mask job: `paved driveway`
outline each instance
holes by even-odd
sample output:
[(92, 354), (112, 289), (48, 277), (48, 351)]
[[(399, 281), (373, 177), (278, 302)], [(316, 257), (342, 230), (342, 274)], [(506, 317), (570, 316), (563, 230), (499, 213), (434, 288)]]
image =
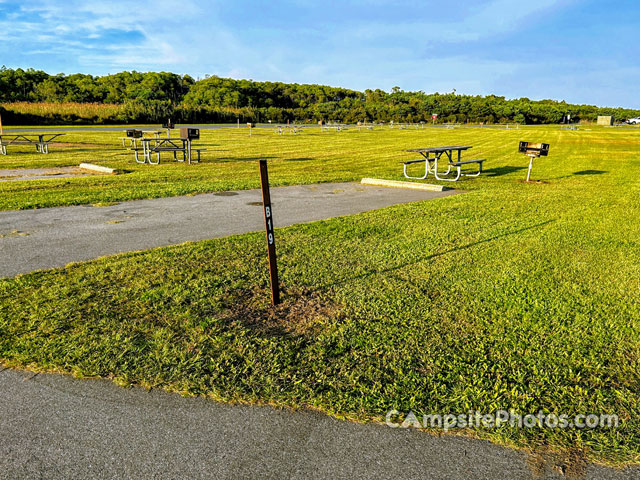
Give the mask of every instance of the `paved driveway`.
[[(9, 277), (35, 270), (63, 266), (70, 262), (87, 260), (106, 255), (244, 233), (265, 229), (260, 190), (239, 191), (123, 202), (116, 205), (104, 207), (81, 206), (0, 212), (0, 277)], [(368, 211), (396, 204), (440, 198), (459, 192), (453, 190), (434, 192), (367, 186), (354, 183), (329, 183), (316, 185), (271, 188), (275, 227), (279, 227)]]
[[(174, 394), (137, 388), (125, 389), (105, 380), (78, 380), (67, 376), (29, 373), (6, 369), (0, 373), (0, 479), (44, 478), (49, 479), (137, 478), (282, 479), (430, 479), (514, 480), (540, 478), (565, 478), (551, 460), (532, 469), (526, 454), (481, 441), (452, 436), (435, 437), (418, 431), (394, 429), (382, 425), (350, 423), (311, 411), (292, 412), (265, 406), (226, 405), (202, 398), (184, 398)], [(640, 470), (616, 471), (587, 465), (584, 479), (640, 479)]]

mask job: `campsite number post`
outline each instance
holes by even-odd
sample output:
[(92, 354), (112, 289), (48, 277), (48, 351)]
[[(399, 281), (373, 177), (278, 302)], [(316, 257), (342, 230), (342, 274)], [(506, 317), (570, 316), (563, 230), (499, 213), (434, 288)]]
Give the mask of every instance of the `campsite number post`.
[(280, 296), (277, 267), (276, 253), (274, 232), (272, 211), (269, 186), (267, 164), (266, 160), (260, 160), (260, 169), (262, 196), (265, 221), (265, 225), (268, 254), (272, 300), (272, 305), (278, 305), (280, 302)]

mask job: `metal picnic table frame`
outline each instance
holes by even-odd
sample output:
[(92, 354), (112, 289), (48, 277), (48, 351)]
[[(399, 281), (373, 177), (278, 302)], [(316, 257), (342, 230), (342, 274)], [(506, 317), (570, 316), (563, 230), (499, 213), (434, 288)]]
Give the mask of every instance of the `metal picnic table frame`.
[(295, 135), (296, 135), (303, 132), (303, 126), (301, 125), (297, 125), (293, 124), (295, 125), (276, 125), (274, 129), (274, 132), (279, 135), (284, 135), (287, 131)]
[[(463, 161), (461, 157), (463, 151), (473, 148), (470, 146), (444, 146), (442, 147), (436, 147), (409, 149), (405, 151), (418, 153), (423, 157), (422, 159), (406, 161), (404, 163), (404, 177), (411, 179), (425, 179), (429, 173), (433, 174), (437, 180), (444, 181), (456, 181), (462, 176), (478, 177), (482, 172), (482, 166), (485, 159), (476, 159)], [(423, 176), (416, 177), (408, 175), (407, 170), (408, 165), (423, 162), (425, 165), (425, 171)], [(462, 165), (470, 164), (477, 163), (479, 167), (477, 172), (472, 174), (466, 173), (462, 173)], [(447, 168), (446, 172), (438, 172), (438, 163), (443, 155), (446, 155), (447, 164)], [(456, 174), (455, 178), (445, 178), (451, 174), (452, 167), (456, 167)], [(454, 161), (455, 152), (457, 152), (457, 159)]]
[(48, 145), (57, 137), (64, 135), (64, 133), (39, 133), (35, 134), (0, 134), (0, 154), (7, 155), (6, 147), (10, 145), (35, 145), (37, 153), (48, 154), (49, 152)]
[[(173, 152), (174, 160), (183, 162), (187, 161), (190, 165), (192, 161), (192, 151), (197, 152), (197, 158), (196, 162), (200, 162), (200, 152), (206, 149), (192, 149), (192, 143), (190, 139), (180, 138), (147, 138), (137, 138), (142, 144), (142, 149), (138, 148), (133, 148), (136, 162), (143, 164), (148, 162), (149, 164), (156, 165), (160, 163), (160, 156), (161, 152)], [(157, 154), (157, 161), (152, 161), (152, 154)], [(143, 157), (140, 161), (139, 152), (141, 149), (143, 153)], [(182, 152), (182, 160), (178, 159), (178, 152)]]

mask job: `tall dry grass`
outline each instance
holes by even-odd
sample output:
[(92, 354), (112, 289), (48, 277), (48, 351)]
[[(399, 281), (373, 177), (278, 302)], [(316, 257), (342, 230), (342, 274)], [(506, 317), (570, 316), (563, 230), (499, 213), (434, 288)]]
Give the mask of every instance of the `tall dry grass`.
[(66, 116), (74, 116), (81, 119), (108, 118), (116, 115), (122, 111), (123, 106), (115, 104), (89, 103), (83, 103), (67, 102), (63, 103), (47, 102), (16, 102), (12, 103), (2, 103), (0, 106), (6, 110), (17, 114), (21, 114), (45, 117)]

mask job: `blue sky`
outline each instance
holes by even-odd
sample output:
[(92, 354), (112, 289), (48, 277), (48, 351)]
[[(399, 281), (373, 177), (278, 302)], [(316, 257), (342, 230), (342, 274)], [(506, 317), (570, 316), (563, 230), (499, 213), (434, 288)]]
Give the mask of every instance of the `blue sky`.
[(124, 70), (169, 71), (199, 77), (209, 75), (260, 80), (324, 84), (362, 90), (369, 88), (416, 90), (501, 95), (511, 98), (554, 99), (605, 106), (640, 108), (640, 2), (636, 0), (524, 0), (452, 1), (314, 0), (262, 1), (224, 0), (136, 0), (91, 1), (65, 0), (0, 0), (0, 63), (12, 68), (35, 68), (50, 72), (105, 74)]

